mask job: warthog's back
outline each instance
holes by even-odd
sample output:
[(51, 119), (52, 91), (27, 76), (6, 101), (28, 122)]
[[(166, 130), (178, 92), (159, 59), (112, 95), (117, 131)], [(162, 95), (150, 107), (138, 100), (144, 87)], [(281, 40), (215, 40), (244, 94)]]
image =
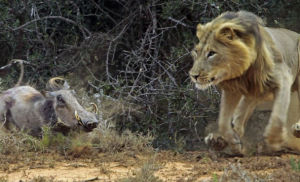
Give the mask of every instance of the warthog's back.
[(43, 120), (40, 116), (38, 108), (40, 103), (41, 105), (45, 99), (43, 95), (35, 89), (29, 86), (18, 86), (20, 87), (15, 87), (7, 90), (2, 93), (0, 97), (0, 118), (4, 125), (9, 128), (11, 127), (10, 124), (14, 125), (19, 129), (30, 130), (31, 134), (35, 135), (35, 133), (39, 133), (43, 124)]
[(30, 95), (38, 95), (42, 96), (41, 93), (32, 87), (28, 86), (18, 86), (20, 87), (15, 87), (7, 90), (2, 93), (0, 97), (1, 98), (8, 97), (10, 96), (16, 98), (14, 99), (20, 98), (24, 99)]

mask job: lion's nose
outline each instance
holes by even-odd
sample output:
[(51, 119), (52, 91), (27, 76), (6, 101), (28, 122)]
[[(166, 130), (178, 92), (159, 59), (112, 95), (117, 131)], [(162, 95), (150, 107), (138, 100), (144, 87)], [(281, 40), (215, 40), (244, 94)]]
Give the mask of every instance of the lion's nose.
[(196, 79), (200, 76), (198, 75), (191, 75), (192, 78), (196, 80), (198, 80)]

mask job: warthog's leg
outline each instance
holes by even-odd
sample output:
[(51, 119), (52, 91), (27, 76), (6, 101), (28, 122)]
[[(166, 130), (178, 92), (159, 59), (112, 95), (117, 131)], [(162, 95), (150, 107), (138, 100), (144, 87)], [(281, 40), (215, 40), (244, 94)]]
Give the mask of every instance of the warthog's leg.
[(0, 117), (1, 127), (6, 127), (7, 125), (7, 107), (4, 101), (2, 100), (0, 100)]
[[(290, 73), (284, 73), (277, 77), (279, 82), (279, 88), (277, 88), (275, 92), (275, 96), (273, 108), (269, 122), (267, 126), (264, 134), (265, 140), (268, 146), (273, 150), (280, 150), (282, 146), (284, 143), (283, 136), (283, 132), (287, 132), (286, 125), (288, 110), (289, 109), (290, 97), (292, 82), (292, 76), (288, 75)], [(289, 69), (287, 68), (280, 68), (283, 69)]]
[(250, 117), (254, 110), (257, 104), (257, 100), (245, 97), (246, 96), (243, 96), (240, 101), (234, 113), (233, 118), (232, 124), (233, 124), (234, 131), (238, 134), (240, 138), (244, 136), (244, 130), (246, 123)]
[[(231, 149), (234, 153), (241, 153), (242, 147), (240, 139), (233, 129), (231, 123), (232, 118), (234, 111), (240, 100), (241, 96), (241, 95), (234, 93), (229, 92), (227, 91), (223, 91), (222, 94), (220, 109), (218, 124), (218, 129), (219, 133), (217, 134), (210, 133), (205, 139), (205, 142), (217, 150), (221, 150), (225, 148), (228, 144)], [(217, 141), (222, 141), (222, 145), (221, 143)]]
[(1, 116), (1, 123), (2, 121), (1, 127), (4, 127), (6, 125), (7, 121), (6, 113), (2, 113), (4, 114)]

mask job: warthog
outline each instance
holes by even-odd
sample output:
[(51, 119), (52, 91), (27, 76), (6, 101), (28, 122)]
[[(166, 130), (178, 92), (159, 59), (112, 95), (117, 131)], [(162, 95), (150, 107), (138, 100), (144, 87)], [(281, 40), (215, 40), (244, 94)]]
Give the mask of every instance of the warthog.
[[(85, 110), (78, 102), (74, 95), (73, 91), (69, 89), (67, 82), (63, 78), (56, 77), (49, 80), (47, 86), (50, 91), (42, 92), (42, 93), (30, 86), (17, 86), (3, 92), (0, 96), (0, 120), (5, 128), (10, 129), (12, 125), (19, 129), (28, 131), (28, 133), (34, 136), (41, 136), (42, 132), (42, 127), (46, 125), (51, 127), (53, 130), (65, 133), (72, 129), (81, 129), (85, 131), (92, 131), (98, 124), (98, 120), (96, 114)], [(64, 81), (63, 85), (58, 84), (58, 81)]]

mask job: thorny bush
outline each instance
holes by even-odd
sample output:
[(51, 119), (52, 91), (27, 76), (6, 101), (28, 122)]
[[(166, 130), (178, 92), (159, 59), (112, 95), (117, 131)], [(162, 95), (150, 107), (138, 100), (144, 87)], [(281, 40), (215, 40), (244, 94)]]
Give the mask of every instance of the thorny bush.
[[(132, 112), (128, 109), (120, 114), (122, 115), (115, 126), (120, 130), (126, 128), (145, 133), (151, 132), (156, 136), (155, 145), (163, 148), (167, 147), (184, 148), (189, 144), (201, 141), (206, 123), (215, 120), (219, 95), (217, 90), (213, 89), (205, 93), (196, 91), (190, 83), (187, 72), (191, 66), (192, 62), (189, 53), (196, 42), (195, 29), (197, 23), (205, 23), (225, 11), (249, 10), (261, 16), (266, 20), (271, 20), (268, 24), (279, 26), (288, 25), (296, 30), (298, 24), (293, 21), (299, 17), (299, 0), (293, 2), (256, 0), (252, 1), (227, 1), (213, 0), (207, 1), (183, 0), (150, 0), (146, 1), (126, 0), (77, 0), (63, 1), (53, 0), (49, 1), (39, 0), (2, 0), (0, 4), (0, 62), (2, 66), (14, 57), (27, 60), (25, 80), (40, 88), (44, 86), (45, 80), (52, 76), (72, 74), (75, 83), (90, 94), (107, 95), (114, 99), (126, 101), (140, 106), (138, 112)], [(8, 78), (2, 80), (2, 84), (5, 88), (13, 84), (18, 75), (16, 68)]]

